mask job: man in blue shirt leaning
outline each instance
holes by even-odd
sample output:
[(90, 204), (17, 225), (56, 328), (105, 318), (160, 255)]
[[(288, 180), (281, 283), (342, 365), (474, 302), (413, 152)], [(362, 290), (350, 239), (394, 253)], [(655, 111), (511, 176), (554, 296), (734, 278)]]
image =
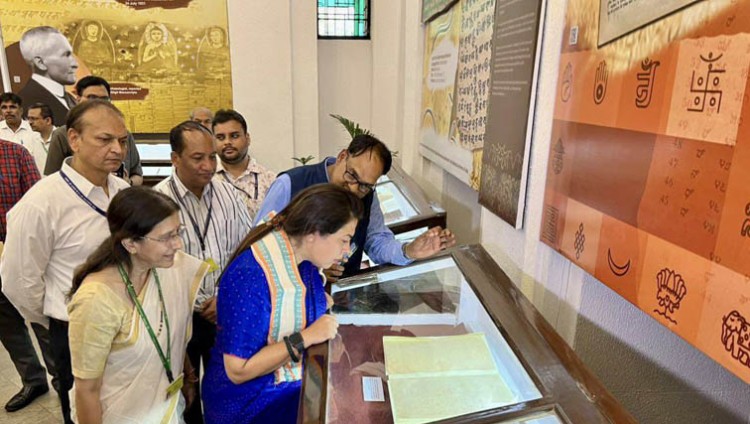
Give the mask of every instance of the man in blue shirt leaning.
[(403, 245), (394, 236), (392, 232), (384, 223), (384, 219), (374, 187), (379, 177), (389, 172), (392, 162), (391, 153), (384, 143), (370, 135), (361, 134), (354, 137), (347, 149), (342, 150), (336, 157), (328, 157), (318, 164), (296, 167), (281, 173), (270, 187), (255, 219), (255, 224), (262, 220), (271, 212), (280, 212), (296, 193), (309, 186), (322, 183), (330, 183), (344, 187), (357, 195), (362, 199), (365, 209), (363, 219), (359, 221), (352, 242), (352, 253), (346, 265), (335, 265), (325, 271), (330, 281), (334, 281), (341, 277), (350, 275), (360, 268), (362, 254), (365, 250), (369, 257), (377, 263), (390, 263), (398, 265), (406, 265), (417, 259), (429, 257), (455, 244), (455, 236), (448, 230), (435, 227), (424, 233), (411, 242)]

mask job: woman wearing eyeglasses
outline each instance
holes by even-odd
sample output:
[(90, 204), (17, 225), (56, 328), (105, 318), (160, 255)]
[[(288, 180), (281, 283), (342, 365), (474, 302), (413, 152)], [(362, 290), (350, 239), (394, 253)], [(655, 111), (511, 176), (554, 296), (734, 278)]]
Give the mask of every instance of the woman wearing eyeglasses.
[(348, 254), (352, 237), (364, 210), (360, 199), (346, 189), (329, 184), (320, 184), (301, 191), (290, 204), (271, 220), (256, 227), (241, 244), (221, 278), (217, 303), (218, 315), (217, 338), (202, 386), (203, 405), (207, 424), (296, 423), (302, 372), (301, 357), (309, 346), (325, 342), (335, 336), (338, 326), (334, 318), (325, 312), (329, 307), (321, 271)]
[(209, 265), (178, 250), (182, 247), (180, 234), (182, 230), (178, 214), (178, 205), (168, 197), (147, 187), (134, 187), (119, 192), (112, 200), (106, 214), (111, 234), (75, 273), (73, 281), (72, 298), (68, 306), (71, 360), (75, 384), (75, 412), (78, 424), (135, 422), (148, 423), (179, 423), (186, 403), (180, 390), (187, 390), (192, 368), (184, 360), (195, 297), (200, 283)]

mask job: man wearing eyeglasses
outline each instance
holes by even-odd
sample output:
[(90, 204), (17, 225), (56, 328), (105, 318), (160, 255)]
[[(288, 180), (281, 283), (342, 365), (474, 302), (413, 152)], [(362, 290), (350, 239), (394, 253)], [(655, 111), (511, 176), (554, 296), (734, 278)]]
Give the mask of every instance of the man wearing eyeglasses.
[[(65, 158), (72, 156), (73, 152), (68, 142), (66, 125), (55, 129), (52, 134), (43, 175), (49, 175), (60, 170)], [(127, 151), (122, 165), (115, 171), (115, 175), (123, 179), (134, 186), (141, 185), (143, 181), (140, 158), (133, 135), (128, 131)], [(75, 86), (78, 103), (94, 100), (110, 101), (110, 84), (104, 79), (97, 76), (87, 76), (80, 79)]]
[(296, 167), (282, 173), (272, 184), (256, 217), (256, 224), (267, 217), (270, 212), (282, 210), (296, 193), (309, 186), (322, 183), (332, 183), (343, 187), (358, 195), (362, 200), (365, 207), (364, 216), (358, 223), (352, 242), (352, 254), (343, 266), (335, 265), (326, 271), (329, 280), (333, 281), (352, 274), (360, 268), (363, 251), (367, 252), (368, 256), (377, 263), (390, 263), (398, 265), (406, 265), (417, 259), (429, 257), (455, 244), (455, 236), (448, 230), (444, 230), (439, 227), (432, 228), (411, 242), (404, 244), (396, 240), (392, 232), (386, 225), (374, 188), (378, 178), (390, 170), (393, 156), (385, 144), (371, 135), (362, 134), (354, 137), (347, 149), (343, 150), (335, 157), (329, 157), (318, 164)]

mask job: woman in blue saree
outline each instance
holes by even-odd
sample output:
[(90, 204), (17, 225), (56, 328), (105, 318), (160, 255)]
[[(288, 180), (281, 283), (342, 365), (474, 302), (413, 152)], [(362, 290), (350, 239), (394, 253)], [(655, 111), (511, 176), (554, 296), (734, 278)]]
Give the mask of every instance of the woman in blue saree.
[(216, 342), (202, 386), (205, 420), (209, 424), (252, 423), (296, 423), (301, 384), (302, 368), (300, 360), (307, 347), (327, 341), (335, 336), (339, 324), (326, 311), (330, 305), (325, 291), (322, 271), (348, 254), (350, 242), (363, 211), (361, 200), (347, 190), (330, 184), (320, 184), (301, 191), (286, 208), (268, 222), (257, 226), (241, 244), (221, 278), (217, 305), (218, 317)]

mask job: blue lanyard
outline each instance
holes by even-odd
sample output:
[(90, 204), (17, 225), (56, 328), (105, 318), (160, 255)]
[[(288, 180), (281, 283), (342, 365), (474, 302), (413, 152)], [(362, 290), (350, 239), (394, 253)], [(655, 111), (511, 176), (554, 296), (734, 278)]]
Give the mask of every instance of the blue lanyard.
[[(190, 212), (187, 205), (182, 200), (175, 183), (174, 178), (171, 178), (170, 183), (170, 188), (176, 199), (180, 204), (191, 222), (200, 244), (202, 253), (206, 251), (206, 240), (208, 232), (208, 227), (212, 217), (213, 201), (213, 184), (209, 182), (209, 195), (210, 195), (208, 211), (203, 231), (201, 231), (196, 220)], [(199, 198), (199, 203), (202, 201)]]
[(107, 217), (106, 212), (93, 203), (88, 197), (84, 195), (66, 174), (61, 170), (59, 172), (63, 179), (78, 197), (86, 203), (90, 207), (95, 211), (105, 218)]

